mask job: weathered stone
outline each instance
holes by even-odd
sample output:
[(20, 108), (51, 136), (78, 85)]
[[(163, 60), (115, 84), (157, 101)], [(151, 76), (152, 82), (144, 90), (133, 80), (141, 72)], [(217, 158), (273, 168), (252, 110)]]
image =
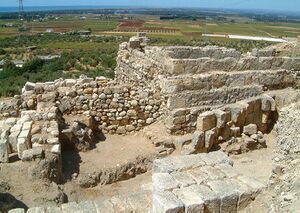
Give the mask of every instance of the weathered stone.
[(205, 148), (208, 150), (210, 150), (214, 144), (216, 144), (217, 137), (216, 136), (215, 130), (214, 129), (212, 130), (206, 131), (205, 134)]
[(0, 162), (3, 163), (8, 163), (9, 161), (9, 150), (8, 143), (3, 141), (2, 142), (0, 138)]
[(204, 132), (195, 131), (192, 136), (192, 143), (191, 143), (194, 149), (197, 150), (201, 149), (205, 147), (205, 136)]
[(220, 209), (221, 201), (218, 195), (214, 192), (208, 187), (203, 185), (193, 185), (187, 188), (188, 190), (193, 192), (203, 200), (205, 205), (205, 211), (210, 212), (216, 212), (216, 213), (220, 212)]
[(82, 210), (76, 202), (72, 202), (68, 203), (62, 204), (61, 208), (63, 213), (71, 213), (69, 212), (76, 213), (81, 213), (82, 211)]
[(193, 191), (192, 191), (188, 188), (184, 188), (180, 189), (175, 189), (173, 192), (183, 203), (185, 207), (185, 212), (196, 212), (203, 213), (204, 211), (204, 202), (200, 196)]
[(210, 188), (221, 198), (220, 212), (237, 212), (237, 208), (238, 200), (239, 196), (237, 192), (233, 189), (231, 184), (230, 184), (225, 181), (220, 180), (216, 180), (214, 181), (210, 181), (207, 183)]
[(179, 187), (179, 183), (168, 173), (154, 173), (152, 176), (153, 188), (154, 186), (153, 190), (154, 192), (159, 191), (169, 191)]
[(153, 195), (153, 213), (183, 213), (184, 211), (184, 204), (172, 193), (168, 191), (164, 191), (162, 192), (155, 192)]
[(53, 145), (51, 149), (51, 152), (55, 154), (59, 154), (60, 156), (61, 152), (61, 148), (60, 144), (55, 144), (57, 145)]
[(81, 210), (82, 208), (82, 213), (97, 213), (96, 207), (94, 203), (95, 202), (89, 201), (83, 201), (78, 204), (80, 208)]
[(208, 111), (209, 112), (205, 112), (200, 115), (199, 116), (197, 120), (197, 130), (202, 131), (204, 131), (203, 132), (211, 129), (215, 127), (216, 127), (216, 123), (217, 121), (216, 116), (214, 112)]
[(250, 124), (248, 125), (243, 127), (243, 133), (249, 136), (250, 136), (257, 133), (257, 125), (255, 124)]
[(23, 150), (24, 151), (28, 149), (26, 139), (24, 138), (20, 138), (19, 137), (17, 146), (18, 154), (19, 159), (22, 159), (23, 154)]
[(101, 199), (94, 201), (94, 203), (96, 207), (97, 213), (115, 213), (115, 211), (113, 207), (113, 204), (107, 200)]

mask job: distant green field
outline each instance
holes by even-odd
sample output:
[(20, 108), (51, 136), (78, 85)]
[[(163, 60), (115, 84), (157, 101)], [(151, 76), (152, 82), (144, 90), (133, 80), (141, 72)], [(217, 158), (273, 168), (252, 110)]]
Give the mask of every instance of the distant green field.
[(40, 45), (39, 44), (39, 48), (43, 48), (57, 50), (62, 49), (60, 50), (69, 49), (75, 49), (90, 50), (99, 48), (100, 49), (107, 50), (116, 49), (118, 48), (118, 44), (114, 43), (104, 43), (86, 42), (48, 42), (48, 43)]
[[(25, 24), (31, 29), (31, 32), (44, 32), (48, 29), (52, 29), (56, 32), (66, 32), (91, 29), (93, 34), (102, 34), (104, 33), (112, 35), (132, 35), (126, 31), (115, 33), (114, 31), (122, 21), (139, 20), (145, 20), (144, 28), (151, 32), (150, 35), (154, 37), (188, 39), (201, 37), (201, 33), (218, 34), (231, 34), (257, 36), (278, 37), (296, 37), (300, 35), (300, 23), (291, 23), (255, 22), (249, 18), (234, 16), (225, 17), (229, 22), (221, 21), (189, 20), (178, 19), (170, 20), (160, 20), (159, 16), (143, 15), (144, 16), (135, 15), (131, 17), (133, 19), (122, 19), (122, 17), (113, 15), (106, 17), (98, 17), (90, 15), (86, 15), (86, 20), (81, 20), (79, 15), (67, 15), (67, 14), (56, 20), (51, 20), (40, 22), (29, 22)], [(17, 28), (0, 28), (0, 37), (12, 36), (17, 34)], [(17, 20), (0, 20), (0, 25), (7, 23), (18, 22)], [(127, 31), (131, 31), (130, 27)]]

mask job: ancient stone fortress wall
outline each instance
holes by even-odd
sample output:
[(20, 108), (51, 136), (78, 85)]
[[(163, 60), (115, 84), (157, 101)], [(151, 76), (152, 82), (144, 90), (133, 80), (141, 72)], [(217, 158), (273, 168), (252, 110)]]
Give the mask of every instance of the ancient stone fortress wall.
[[(161, 47), (147, 46), (145, 43), (146, 38), (142, 36), (136, 38), (134, 45), (130, 42), (121, 44), (118, 59), (118, 65), (116, 71), (116, 78), (121, 82), (129, 82), (134, 84), (151, 85), (157, 90), (161, 91), (167, 103), (166, 107), (169, 115), (167, 126), (169, 133), (174, 134), (182, 134), (191, 132), (195, 130), (195, 125), (192, 124), (202, 111), (213, 109), (245, 99), (261, 95), (265, 91), (281, 89), (289, 87), (299, 87), (300, 58), (282, 57), (276, 56), (276, 50), (272, 48), (265, 50), (260, 50), (254, 49), (252, 53), (242, 54), (236, 50), (213, 46), (201, 47)], [(191, 112), (193, 119), (187, 117), (185, 121), (177, 123), (177, 108)]]
[[(135, 212), (171, 212), (204, 212), (208, 209), (213, 212), (236, 212), (246, 207), (265, 186), (256, 180), (239, 175), (232, 167), (232, 163), (224, 152), (210, 152), (214, 146), (218, 146), (223, 142), (229, 142), (229, 150), (237, 153), (241, 150), (230, 147), (231, 144), (241, 144), (247, 149), (266, 147), (264, 134), (272, 129), (277, 117), (276, 96), (269, 91), (290, 87), (299, 88), (300, 58), (277, 57), (275, 49), (265, 50), (255, 50), (248, 54), (242, 54), (236, 50), (217, 47), (158, 47), (146, 46), (149, 41), (143, 33), (121, 44), (117, 60), (116, 80), (111, 80), (101, 77), (94, 79), (83, 76), (78, 79), (59, 79), (53, 82), (39, 83), (25, 83), (21, 97), (16, 98), (16, 109), (12, 114), (6, 108), (1, 116), (11, 117), (1, 123), (0, 162), (8, 162), (8, 153), (15, 152), (24, 161), (31, 161), (41, 159), (32, 169), (32, 173), (41, 174), (40, 178), (46, 178), (59, 182), (61, 175), (61, 150), (66, 141), (81, 141), (74, 147), (79, 151), (89, 148), (89, 140), (85, 142), (86, 138), (91, 139), (93, 130), (105, 133), (122, 135), (137, 131), (150, 124), (163, 120), (166, 128), (168, 140), (167, 147), (177, 148), (183, 156), (155, 160), (153, 167), (153, 190), (139, 192), (134, 195), (125, 197), (117, 196), (106, 200), (82, 202), (78, 204), (73, 202), (53, 209), (37, 208), (29, 209), (28, 212), (106, 212)], [(79, 118), (71, 126), (67, 120), (71, 117)], [(86, 136), (83, 140), (82, 133)]]

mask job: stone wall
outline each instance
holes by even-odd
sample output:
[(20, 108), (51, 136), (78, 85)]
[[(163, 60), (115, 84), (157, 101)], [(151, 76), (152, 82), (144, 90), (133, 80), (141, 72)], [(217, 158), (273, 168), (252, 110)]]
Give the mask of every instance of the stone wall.
[(163, 114), (164, 101), (160, 93), (149, 89), (126, 84), (120, 84), (105, 78), (100, 77), (95, 80), (91, 78), (87, 78), (83, 76), (79, 79), (59, 79), (53, 82), (41, 83), (27, 83), (24, 88), (23, 96), (23, 108), (29, 109), (36, 108), (38, 98), (46, 96), (51, 92), (55, 92), (55, 99), (58, 110), (65, 115), (78, 115), (91, 116), (98, 123), (99, 127), (104, 133), (119, 134), (126, 134), (127, 132), (138, 131), (144, 126), (152, 123)]
[(168, 117), (167, 124), (168, 131), (173, 134), (185, 134), (189, 132), (193, 132), (193, 134), (188, 134), (177, 139), (173, 142), (177, 148), (183, 150), (182, 154), (190, 154), (200, 152), (209, 152), (212, 147), (229, 140), (232, 138), (241, 137), (243, 132), (244, 133), (249, 136), (256, 134), (258, 132), (265, 133), (271, 130), (277, 117), (275, 100), (271, 96), (264, 95), (240, 101), (234, 104), (227, 105), (213, 110), (192, 111), (189, 109), (177, 109), (172, 115)]

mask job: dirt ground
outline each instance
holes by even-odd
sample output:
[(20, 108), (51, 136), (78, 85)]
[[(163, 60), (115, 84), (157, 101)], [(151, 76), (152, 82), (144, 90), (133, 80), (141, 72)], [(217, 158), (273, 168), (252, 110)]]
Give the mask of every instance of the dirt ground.
[[(106, 185), (101, 185), (91, 188), (83, 188), (78, 185), (75, 180), (69, 180), (63, 185), (52, 184), (41, 181), (32, 181), (26, 173), (31, 163), (25, 163), (18, 161), (8, 164), (0, 164), (0, 181), (8, 183), (10, 187), (7, 191), (15, 199), (17, 207), (27, 207), (56, 205), (57, 199), (62, 199), (61, 192), (64, 192), (67, 196), (69, 201), (93, 200), (101, 197), (108, 198), (115, 195), (136, 192), (143, 188), (151, 189), (151, 171), (136, 176), (135, 178)], [(138, 134), (125, 136), (114, 136), (110, 135), (106, 136), (106, 140), (97, 144), (95, 148), (89, 152), (77, 154), (75, 161), (72, 154), (64, 153), (66, 157), (64, 160), (65, 166), (70, 174), (75, 171), (74, 168), (78, 169), (79, 175), (90, 172), (92, 170), (97, 170), (108, 167), (114, 167), (127, 162), (139, 155), (151, 154), (155, 154), (155, 147), (142, 134)], [(272, 168), (272, 151), (276, 137), (275, 133), (271, 133), (267, 138), (267, 148), (246, 153), (241, 155), (231, 156), (234, 162), (234, 166), (240, 173), (254, 177), (267, 184)], [(261, 194), (263, 202), (256, 201), (249, 209), (257, 210), (248, 212), (260, 212), (260, 210), (266, 209), (266, 201), (271, 199), (269, 194)]]
[[(69, 201), (93, 200), (99, 197), (110, 197), (118, 194), (122, 194), (132, 192), (139, 191), (143, 184), (148, 185), (151, 181), (151, 171), (144, 174), (139, 175), (132, 179), (106, 185), (99, 185), (93, 188), (82, 188), (73, 180), (69, 180), (63, 185), (59, 185), (47, 183), (40, 180), (30, 180), (28, 173), (28, 168), (32, 164), (16, 160), (16, 156), (12, 156), (13, 162), (6, 164), (0, 164), (0, 182), (8, 183), (9, 187), (6, 192), (13, 196), (16, 203), (14, 207), (20, 207), (51, 206), (56, 205), (56, 200), (60, 198), (62, 190), (67, 196)], [(125, 164), (138, 156), (146, 156), (144, 155), (154, 156), (155, 152), (155, 148), (142, 134), (138, 133), (137, 134), (124, 136), (111, 135), (107, 135), (105, 141), (99, 142), (94, 149), (88, 152), (77, 153), (73, 152), (64, 153), (64, 168), (66, 176), (71, 175), (75, 170), (80, 175), (105, 168), (110, 168)]]

